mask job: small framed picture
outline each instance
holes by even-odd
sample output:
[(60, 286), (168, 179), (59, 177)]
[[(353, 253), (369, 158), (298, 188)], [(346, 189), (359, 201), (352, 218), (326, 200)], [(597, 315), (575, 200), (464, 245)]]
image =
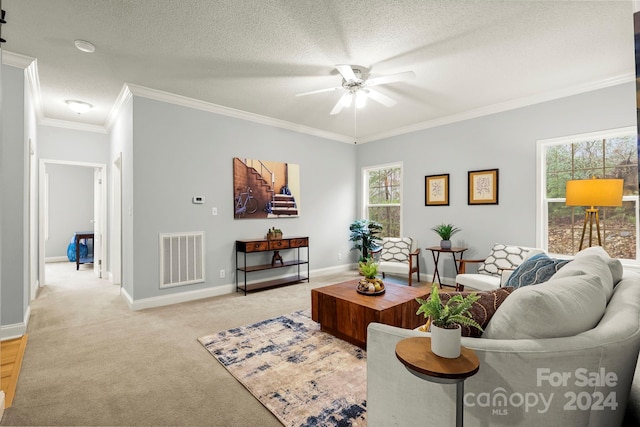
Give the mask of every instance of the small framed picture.
[(435, 175), (425, 176), (425, 206), (449, 206), (449, 174), (441, 174), (439, 175)]
[(491, 169), (487, 170), (468, 171), (468, 205), (498, 204), (498, 191), (499, 169)]

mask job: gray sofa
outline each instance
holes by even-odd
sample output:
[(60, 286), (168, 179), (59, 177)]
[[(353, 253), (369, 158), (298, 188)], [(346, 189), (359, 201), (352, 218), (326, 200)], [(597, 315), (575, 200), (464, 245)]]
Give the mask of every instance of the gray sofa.
[[(591, 249), (577, 255), (576, 259), (558, 271), (548, 282), (516, 289), (497, 310), (481, 338), (462, 338), (462, 345), (475, 350), (480, 362), (479, 372), (465, 381), (465, 426), (622, 426), (640, 348), (640, 274), (623, 272), (619, 262)], [(397, 342), (406, 337), (425, 336), (423, 332), (403, 329), (372, 322), (368, 327), (367, 350), (367, 417), (369, 427), (411, 426), (420, 425), (438, 426), (455, 425), (455, 386), (429, 382), (412, 375), (396, 358), (394, 349)]]

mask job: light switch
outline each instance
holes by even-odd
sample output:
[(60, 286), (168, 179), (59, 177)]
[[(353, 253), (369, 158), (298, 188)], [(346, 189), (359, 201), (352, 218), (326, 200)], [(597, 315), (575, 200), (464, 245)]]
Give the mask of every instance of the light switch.
[(218, 211), (216, 207), (213, 207), (212, 210), (212, 215), (214, 216), (218, 215)]

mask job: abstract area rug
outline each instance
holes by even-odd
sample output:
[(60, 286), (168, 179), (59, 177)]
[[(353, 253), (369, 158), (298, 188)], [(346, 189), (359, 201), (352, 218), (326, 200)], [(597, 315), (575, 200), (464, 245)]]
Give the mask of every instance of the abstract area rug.
[(361, 349), (321, 331), (318, 324), (311, 319), (309, 311), (305, 310), (202, 337), (198, 340), (216, 359), (286, 426), (366, 426), (366, 353)]

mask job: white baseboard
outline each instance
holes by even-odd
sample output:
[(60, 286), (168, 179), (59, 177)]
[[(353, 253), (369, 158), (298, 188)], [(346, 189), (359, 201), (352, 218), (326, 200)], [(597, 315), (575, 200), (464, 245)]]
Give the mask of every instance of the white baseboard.
[[(235, 284), (227, 284), (203, 289), (175, 293), (159, 296), (134, 300), (123, 286), (120, 292), (122, 296), (131, 310), (139, 310), (170, 305), (180, 303), (229, 294), (236, 293)], [(323, 275), (351, 270), (355, 267), (350, 264), (345, 264), (340, 266), (310, 271), (310, 275)], [(280, 277), (274, 276), (273, 280)], [(246, 282), (250, 284), (253, 282)]]
[(24, 317), (24, 321), (20, 323), (12, 324), (8, 325), (4, 325), (0, 327), (0, 339), (4, 340), (9, 339), (18, 338), (26, 334), (27, 329), (31, 310), (30, 306), (28, 306)]
[(170, 305), (223, 295), (229, 294), (235, 292), (235, 285), (229, 284), (227, 285), (217, 286), (203, 289), (176, 293), (153, 297), (134, 300), (129, 294), (124, 287), (121, 287), (121, 294), (131, 310), (139, 310)]
[(67, 262), (69, 262), (69, 260), (67, 256), (58, 256), (54, 257), (46, 257), (45, 259), (45, 263)]

